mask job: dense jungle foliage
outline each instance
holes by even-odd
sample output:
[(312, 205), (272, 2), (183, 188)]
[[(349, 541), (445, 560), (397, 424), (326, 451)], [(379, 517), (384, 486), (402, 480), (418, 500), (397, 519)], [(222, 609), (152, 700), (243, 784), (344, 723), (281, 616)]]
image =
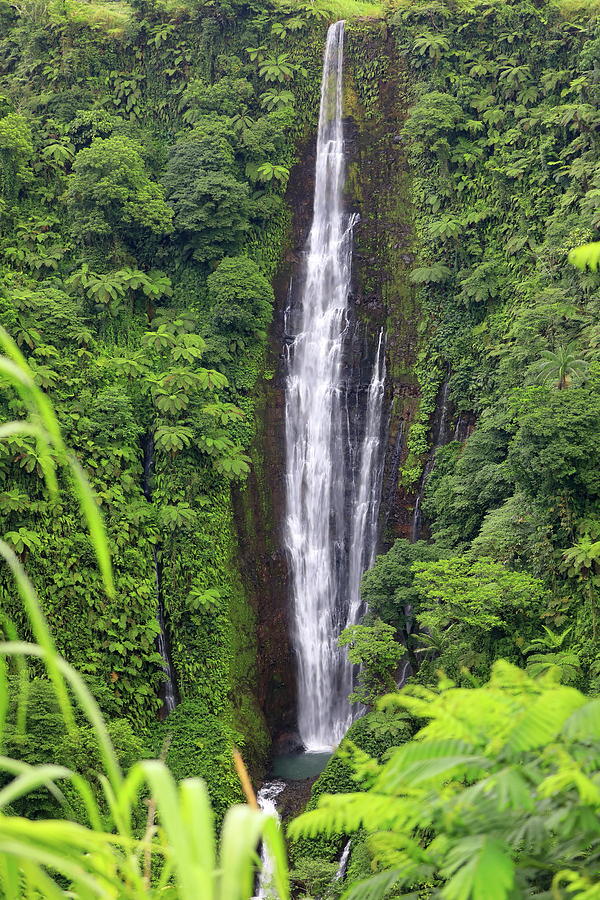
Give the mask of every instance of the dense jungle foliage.
[[(360, 670), (353, 700), (367, 708), (313, 787), (308, 812), (290, 826), (291, 884), (297, 898), (600, 899), (600, 663), (599, 275), (568, 263), (569, 250), (599, 236), (600, 31), (594, 6), (572, 2), (402, 0), (388, 5), (317, 0), (73, 2), (66, 0), (0, 0), (0, 324), (17, 343), (4, 342), (2, 421), (28, 420), (0, 430), (2, 568), (0, 586), (4, 656), (18, 656), (15, 639), (40, 643), (28, 667), (0, 665), (0, 884), (6, 897), (165, 897), (249, 898), (253, 890), (254, 851), (263, 829), (274, 855), (280, 898), (287, 896), (287, 873), (278, 830), (248, 807), (227, 808), (245, 796), (231, 756), (237, 746), (254, 774), (264, 765), (270, 740), (256, 696), (256, 619), (239, 570), (231, 498), (253, 466), (257, 380), (270, 377), (265, 352), (274, 303), (273, 280), (289, 241), (291, 212), (284, 193), (301, 141), (315, 130), (325, 25), (345, 15), (368, 34), (354, 87), (368, 118), (377, 80), (410, 84), (404, 127), (394, 139), (406, 154), (412, 229), (410, 289), (419, 311), (413, 380), (420, 396), (398, 475), (410, 508), (419, 498), (425, 523), (419, 540), (393, 539), (364, 580), (365, 618), (341, 638)], [(54, 457), (63, 453), (43, 411), (51, 396), (64, 440), (80, 461), (98, 499), (111, 551), (115, 591), (99, 563), (98, 538), (62, 465), (53, 486)], [(180, 702), (164, 722), (164, 659), (157, 649), (161, 609)], [(61, 670), (77, 699), (76, 709), (58, 678), (52, 641), (36, 612), (35, 587), (58, 651), (83, 677)], [(220, 861), (215, 855), (211, 814), (201, 781), (173, 782), (201, 776), (222, 834)], [(346, 877), (336, 878), (337, 860), (351, 838)], [(34, 587), (14, 589), (24, 567)], [(149, 785), (151, 814), (137, 799)], [(386, 46), (386, 64), (378, 58), (374, 36)]]
[[(76, 507), (48, 496), (34, 437), (10, 435), (0, 444), (2, 532), (43, 592), (46, 611), (60, 650), (86, 677), (110, 717), (155, 749), (162, 739), (157, 721), (164, 663), (156, 648), (158, 601), (163, 603), (181, 705), (173, 719), (170, 761), (177, 773), (206, 776), (213, 801), (222, 812), (240, 791), (231, 767), (231, 745), (243, 747), (252, 766), (263, 762), (268, 738), (253, 692), (256, 654), (253, 616), (237, 568), (229, 485), (247, 474), (253, 426), (253, 386), (264, 365), (264, 345), (274, 303), (271, 285), (289, 216), (282, 197), (298, 137), (317, 113), (324, 12), (321, 8), (231, 4), (188, 7), (26, 3), (1, 5), (0, 197), (2, 286), (0, 320), (26, 356), (40, 387), (52, 394), (65, 438), (84, 464), (99, 498), (111, 542), (118, 595), (107, 603)], [(30, 632), (6, 579), (2, 582), (2, 607), (24, 638)], [(18, 400), (3, 398), (4, 419), (21, 409)]]
[[(600, 519), (597, 441), (600, 431), (598, 340), (598, 275), (568, 264), (569, 250), (595, 237), (599, 222), (595, 214), (599, 65), (596, 17), (571, 6), (521, 3), (481, 4), (471, 7), (410, 4), (393, 14), (390, 25), (403, 61), (414, 75), (414, 95), (402, 136), (408, 145), (416, 223), (416, 264), (411, 275), (423, 308), (422, 340), (416, 367), (423, 400), (409, 437), (409, 453), (401, 475), (407, 485), (417, 486), (427, 445), (429, 417), (445, 382), (456, 429), (449, 428), (442, 446), (435, 447), (422, 501), (432, 541), (398, 541), (365, 577), (364, 594), (370, 617), (380, 618), (400, 635), (421, 682), (431, 683), (440, 667), (457, 682), (488, 678), (493, 661), (501, 656), (534, 673), (553, 671), (565, 682), (593, 694), (598, 692), (598, 582), (600, 559)], [(461, 419), (471, 422), (467, 441), (459, 441)]]

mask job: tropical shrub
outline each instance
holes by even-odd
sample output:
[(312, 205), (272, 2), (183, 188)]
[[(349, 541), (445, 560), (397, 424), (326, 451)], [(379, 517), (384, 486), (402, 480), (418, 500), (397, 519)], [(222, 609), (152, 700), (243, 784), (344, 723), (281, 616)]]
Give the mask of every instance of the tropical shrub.
[(356, 688), (350, 696), (351, 701), (372, 705), (379, 696), (395, 686), (394, 676), (399, 661), (403, 654), (402, 646), (394, 639), (395, 628), (376, 618), (371, 625), (356, 625), (347, 627), (342, 633), (339, 639), (339, 646), (348, 646), (348, 659), (360, 667)]
[(224, 258), (206, 280), (209, 295), (211, 328), (215, 334), (227, 337), (234, 347), (252, 336), (259, 337), (269, 324), (272, 314), (274, 299), (273, 289), (254, 261), (245, 256)]
[(427, 886), (427, 896), (447, 900), (502, 900), (530, 896), (574, 897), (589, 900), (597, 897), (597, 874), (600, 864), (600, 796), (596, 777), (600, 760), (600, 700), (587, 698), (573, 688), (557, 685), (550, 676), (534, 679), (507, 662), (497, 661), (489, 682), (478, 688), (459, 688), (443, 679), (437, 691), (415, 686), (381, 700), (382, 708), (406, 710), (426, 722), (414, 740), (392, 751), (383, 763), (358, 758), (354, 776), (361, 792), (321, 796), (318, 808), (301, 816), (288, 828), (292, 837), (343, 834), (365, 829), (375, 875), (349, 888), (343, 896), (349, 900), (389, 897), (393, 888), (417, 892)]
[(159, 234), (169, 233), (171, 229), (172, 212), (165, 202), (163, 188), (151, 179), (144, 162), (142, 145), (124, 135), (105, 138), (95, 138), (89, 147), (79, 151), (75, 158), (66, 196), (73, 216), (73, 233), (75, 237), (88, 242), (96, 238), (118, 234), (127, 243), (130, 227)]

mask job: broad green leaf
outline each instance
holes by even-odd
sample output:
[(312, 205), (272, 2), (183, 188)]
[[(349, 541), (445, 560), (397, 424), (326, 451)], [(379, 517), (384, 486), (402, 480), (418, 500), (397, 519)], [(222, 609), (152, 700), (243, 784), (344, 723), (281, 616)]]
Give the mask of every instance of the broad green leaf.
[(220, 856), (220, 870), (218, 900), (245, 900), (251, 896), (255, 873), (254, 857), (262, 832), (264, 814), (246, 806), (237, 805), (229, 809), (225, 818), (221, 835)]

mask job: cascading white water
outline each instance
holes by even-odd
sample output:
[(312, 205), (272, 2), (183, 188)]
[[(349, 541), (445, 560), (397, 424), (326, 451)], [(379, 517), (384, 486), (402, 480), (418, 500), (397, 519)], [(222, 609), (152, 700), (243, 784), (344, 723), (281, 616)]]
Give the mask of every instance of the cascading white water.
[(160, 591), (159, 571), (156, 556), (156, 550), (154, 550), (156, 578), (157, 582), (157, 590), (159, 598), (157, 617), (159, 628), (159, 632), (157, 638), (157, 644), (159, 652), (163, 660), (163, 668), (165, 679), (163, 688), (164, 694), (164, 709), (167, 714), (173, 711), (177, 705), (177, 699), (175, 685), (175, 677), (173, 667), (170, 658), (168, 647), (162, 598)]
[[(253, 900), (264, 900), (275, 897), (273, 886), (273, 863), (263, 842), (261, 850), (261, 867), (258, 882), (257, 892)], [(283, 780), (276, 780), (264, 784), (258, 792), (257, 801), (261, 810), (279, 820), (276, 801), (277, 798), (287, 786)]]
[(313, 223), (311, 228), (298, 326), (289, 354), (286, 387), (286, 540), (289, 553), (295, 625), (295, 642), (298, 655), (299, 733), (307, 749), (324, 749), (337, 739), (337, 710), (331, 694), (335, 691), (339, 664), (336, 642), (337, 582), (335, 559), (343, 538), (344, 493), (344, 449), (342, 437), (340, 393), (343, 331), (346, 325), (347, 297), (350, 277), (351, 225), (343, 209), (344, 163), (342, 109), (343, 23), (339, 21), (328, 30), (324, 59), (316, 161)]
[[(378, 346), (367, 397), (365, 427), (360, 449), (358, 476), (353, 485), (350, 527), (350, 544), (348, 566), (349, 570), (347, 587), (349, 603), (346, 625), (354, 624), (358, 621), (361, 608), (361, 579), (364, 572), (372, 566), (375, 558), (379, 505), (382, 482), (381, 424), (385, 386), (385, 357), (383, 329), (379, 336)], [(344, 654), (342, 677), (342, 694), (347, 697), (352, 692), (354, 667)], [(352, 722), (353, 708), (348, 704), (343, 728), (344, 733)]]
[(349, 385), (343, 379), (344, 346), (348, 331), (353, 229), (355, 218), (344, 210), (345, 167), (342, 111), (344, 22), (329, 27), (324, 56), (316, 161), (313, 219), (309, 237), (299, 306), (289, 306), (285, 322), (293, 338), (287, 349), (286, 406), (286, 507), (285, 536), (289, 556), (295, 644), (298, 660), (298, 725), (306, 749), (314, 751), (333, 747), (343, 736), (353, 717), (347, 697), (352, 685), (352, 668), (336, 642), (343, 627), (356, 621), (360, 606), (359, 579), (374, 550), (380, 480), (378, 444), (380, 439), (384, 370), (383, 335), (380, 340), (367, 399), (364, 434), (352, 440), (347, 423)]
[(343, 850), (336, 873), (334, 877), (334, 881), (338, 881), (344, 878), (346, 874), (351, 850), (352, 848), (352, 841), (348, 840)]
[[(163, 689), (164, 711), (168, 714), (177, 707), (177, 696), (175, 684), (175, 673), (171, 662), (167, 635), (161, 581), (161, 566), (157, 546), (153, 545), (153, 557), (157, 603), (157, 619), (159, 627), (157, 638), (157, 648), (163, 660), (163, 668), (165, 679)], [(152, 477), (154, 465), (154, 442), (152, 433), (148, 433), (143, 446), (144, 451), (142, 481), (142, 487), (145, 498), (150, 504), (152, 500)]]

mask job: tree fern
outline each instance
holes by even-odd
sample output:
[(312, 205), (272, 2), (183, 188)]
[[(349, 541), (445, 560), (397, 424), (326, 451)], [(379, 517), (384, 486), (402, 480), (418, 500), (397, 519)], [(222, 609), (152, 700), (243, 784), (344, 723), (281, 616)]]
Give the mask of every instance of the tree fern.
[(451, 269), (447, 266), (439, 262), (435, 262), (428, 266), (424, 266), (416, 268), (410, 273), (410, 281), (416, 284), (439, 283), (446, 281), (451, 277)]
[(588, 701), (575, 689), (561, 685), (549, 677), (531, 678), (526, 672), (504, 661), (496, 662), (489, 683), (475, 689), (457, 688), (445, 679), (437, 692), (412, 689), (383, 699), (387, 709), (418, 707), (419, 714), (429, 719), (414, 740), (391, 752), (374, 779), (365, 783), (365, 793), (321, 797), (318, 809), (302, 816), (292, 825), (291, 834), (313, 836), (365, 828), (374, 866), (384, 870), (350, 889), (346, 897), (384, 897), (391, 891), (416, 891), (427, 883), (430, 897), (445, 900), (508, 900), (521, 895), (539, 894), (539, 872), (546, 872), (548, 878), (563, 868), (575, 873), (600, 870), (600, 789), (597, 783), (597, 763), (600, 756), (600, 701)]
[(390, 894), (388, 893), (398, 881), (400, 874), (398, 871), (390, 870), (378, 874), (366, 880), (353, 885), (347, 892), (343, 894), (342, 900), (381, 900)]
[(504, 842), (486, 835), (465, 838), (454, 845), (447, 856), (447, 861), (442, 873), (448, 880), (441, 893), (444, 900), (505, 900), (509, 897), (514, 881), (514, 866), (510, 854), (510, 849)]

